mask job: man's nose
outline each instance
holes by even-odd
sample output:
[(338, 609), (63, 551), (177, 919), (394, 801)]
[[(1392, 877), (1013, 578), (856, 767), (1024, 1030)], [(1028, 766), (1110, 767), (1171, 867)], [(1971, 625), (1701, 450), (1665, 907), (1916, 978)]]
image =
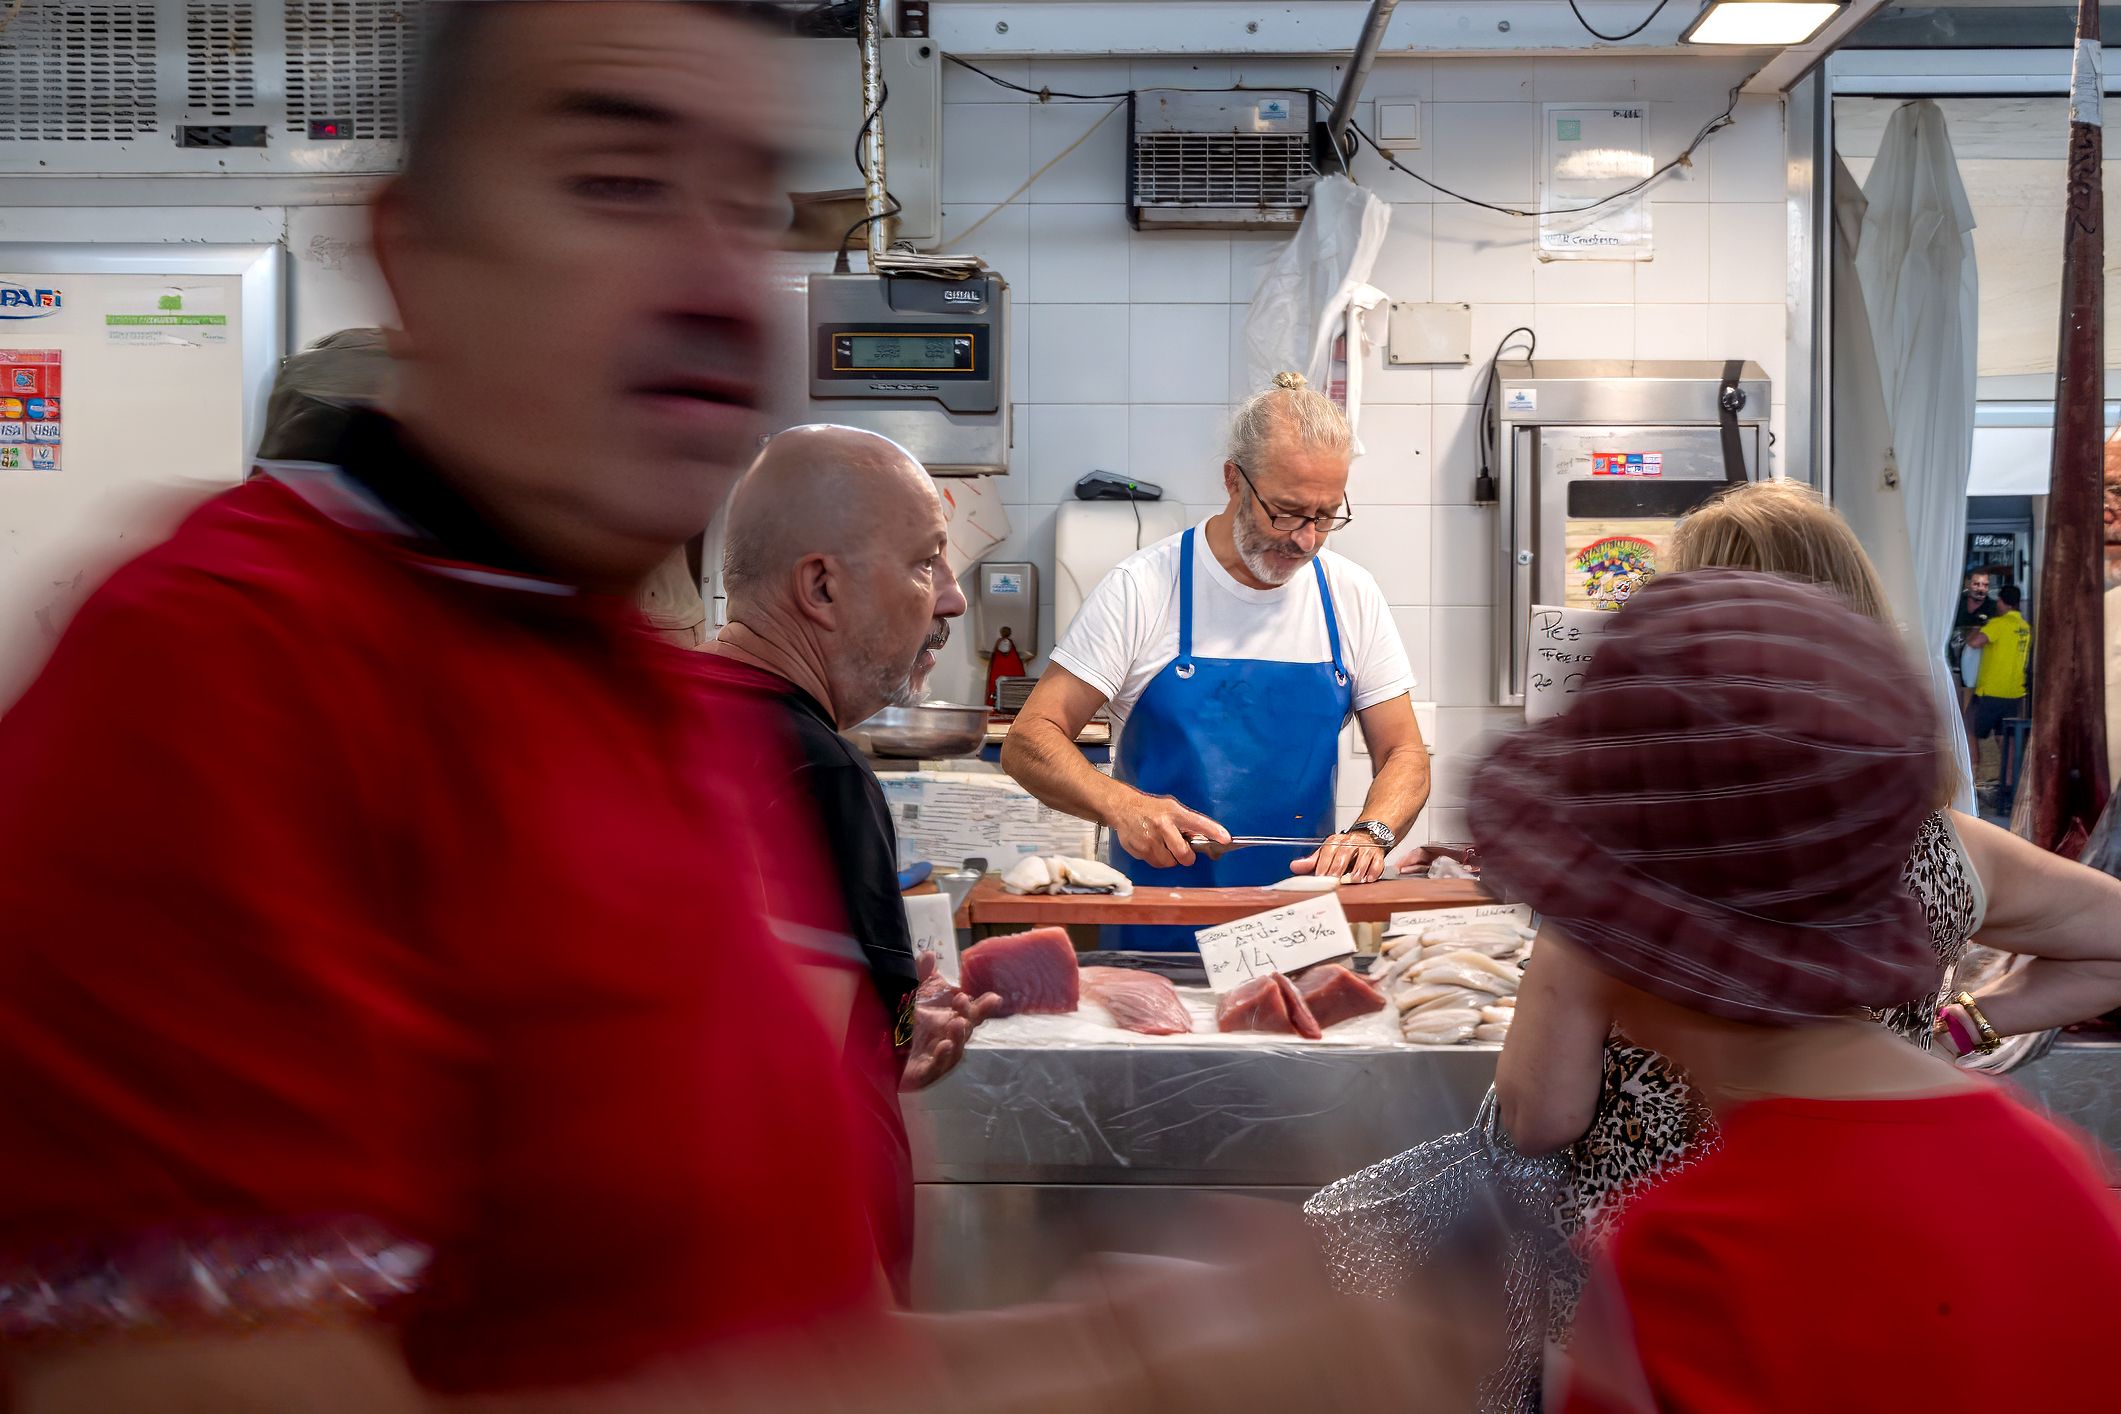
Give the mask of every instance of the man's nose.
[(943, 581), (939, 588), (934, 610), (935, 617), (947, 619), (961, 616), (968, 610), (968, 602), (957, 577), (946, 564), (943, 568)]
[(1308, 554), (1315, 550), (1323, 538), (1323, 534), (1312, 521), (1307, 520), (1294, 532), (1293, 541), (1302, 551)]

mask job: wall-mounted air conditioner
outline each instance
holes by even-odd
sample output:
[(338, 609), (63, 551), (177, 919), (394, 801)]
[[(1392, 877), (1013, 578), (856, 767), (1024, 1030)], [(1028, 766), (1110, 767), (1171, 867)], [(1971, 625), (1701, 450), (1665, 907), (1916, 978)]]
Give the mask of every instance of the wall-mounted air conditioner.
[(1131, 140), (1128, 161), (1129, 217), (1138, 229), (1293, 230), (1303, 219), (1317, 173), (1313, 152), (1314, 95), (1304, 90), (1200, 90), (1144, 89), (1130, 98)]
[(398, 164), (404, 95), (415, 61), (422, 0), (28, 0), (0, 33), (0, 175), (175, 175), (208, 172), (250, 175), (364, 175), (390, 172)]

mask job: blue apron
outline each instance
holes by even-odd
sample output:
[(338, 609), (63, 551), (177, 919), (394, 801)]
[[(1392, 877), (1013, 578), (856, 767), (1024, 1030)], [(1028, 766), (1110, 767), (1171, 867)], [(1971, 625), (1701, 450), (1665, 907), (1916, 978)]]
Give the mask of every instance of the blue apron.
[[(1147, 686), (1124, 723), (1115, 778), (1150, 795), (1166, 795), (1221, 822), (1233, 835), (1322, 838), (1334, 832), (1338, 737), (1351, 711), (1353, 695), (1324, 566), (1313, 559), (1331, 650), (1330, 662), (1197, 658), (1192, 654), (1195, 528), (1182, 535), (1179, 576), (1180, 606), (1178, 655)], [(1299, 852), (1258, 846), (1181, 867), (1156, 868), (1130, 856), (1113, 840), (1109, 859), (1140, 887), (1265, 885), (1285, 877)], [(1102, 929), (1104, 947), (1177, 952), (1195, 947), (1193, 930), (1179, 927), (1128, 925)]]

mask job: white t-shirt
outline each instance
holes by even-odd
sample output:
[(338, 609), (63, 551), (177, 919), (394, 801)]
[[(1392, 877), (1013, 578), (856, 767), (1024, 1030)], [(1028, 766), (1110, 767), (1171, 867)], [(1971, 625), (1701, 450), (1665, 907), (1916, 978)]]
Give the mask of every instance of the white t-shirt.
[[(1051, 656), (1051, 661), (1105, 693), (1115, 725), (1123, 722), (1149, 684), (1178, 655), (1180, 534), (1137, 552), (1114, 568), (1092, 591)], [(1330, 662), (1331, 652), (1315, 574), (1308, 565), (1281, 587), (1259, 590), (1237, 582), (1210, 551), (1205, 523), (1194, 529), (1193, 652), (1197, 657), (1298, 662)], [(1351, 676), (1355, 712), (1411, 692), (1415, 680), (1384, 597), (1374, 578), (1358, 565), (1328, 550), (1321, 553), (1340, 629), (1342, 661)]]

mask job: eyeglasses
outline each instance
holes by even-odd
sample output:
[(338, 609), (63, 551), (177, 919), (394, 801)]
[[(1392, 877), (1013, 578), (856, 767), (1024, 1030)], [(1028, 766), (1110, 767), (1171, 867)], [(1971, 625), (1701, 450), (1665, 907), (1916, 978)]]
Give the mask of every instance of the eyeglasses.
[(1352, 504), (1344, 495), (1343, 506), (1344, 514), (1307, 515), (1278, 512), (1263, 499), (1243, 466), (1233, 460), (1230, 465), (1236, 469), (1253, 499), (1257, 502), (1271, 527), (1280, 532), (1293, 533), (1310, 524), (1319, 534), (1328, 534), (1342, 529), (1352, 521)]

